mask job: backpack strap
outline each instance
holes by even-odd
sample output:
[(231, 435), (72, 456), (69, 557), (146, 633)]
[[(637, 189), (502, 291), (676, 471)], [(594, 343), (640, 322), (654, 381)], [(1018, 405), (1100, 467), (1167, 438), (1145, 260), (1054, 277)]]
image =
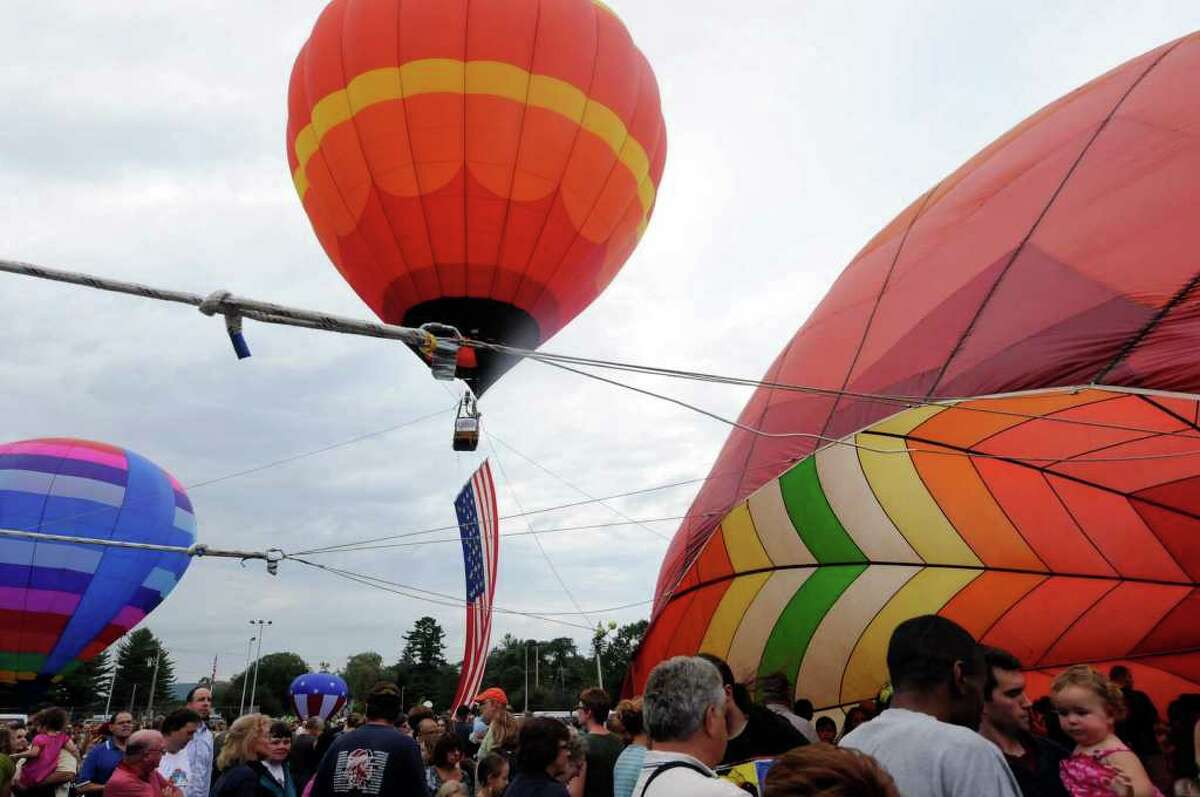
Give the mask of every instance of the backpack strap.
[(698, 766), (689, 762), (683, 761), (674, 761), (666, 763), (659, 767), (648, 777), (640, 797), (645, 797), (647, 791), (654, 780), (667, 771), (674, 769), (685, 768), (691, 770), (700, 774), (707, 778), (710, 778), (710, 773)]

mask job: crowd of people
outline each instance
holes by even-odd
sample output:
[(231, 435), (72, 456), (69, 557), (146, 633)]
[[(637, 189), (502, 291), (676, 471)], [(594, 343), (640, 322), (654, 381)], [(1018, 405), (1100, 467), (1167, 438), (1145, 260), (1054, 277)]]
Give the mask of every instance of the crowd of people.
[(228, 727), (212, 716), (211, 692), (200, 686), (189, 693), (185, 705), (141, 729), (129, 712), (116, 712), (98, 734), (71, 726), (66, 711), (50, 707), (31, 718), (27, 726), (0, 726), (0, 797), (65, 797), (88, 794), (116, 797), (714, 797), (757, 793), (758, 782), (718, 777), (725, 767), (752, 760), (770, 760), (761, 797), (1200, 797), (1200, 694), (1182, 695), (1169, 706), (1165, 723), (1124, 666), (1105, 673), (1084, 665), (1064, 669), (1054, 680), (1049, 695), (1031, 703), (1020, 661), (1009, 652), (980, 646), (965, 629), (942, 617), (922, 616), (898, 625), (886, 651), (890, 685), (878, 700), (849, 707), (840, 726), (829, 714), (818, 716), (781, 673), (756, 679), (757, 701), (722, 659), (706, 654), (674, 657), (653, 668), (642, 695), (613, 706), (603, 689), (584, 689), (572, 717), (515, 715), (502, 688), (487, 688), (468, 706), (440, 716), (426, 703), (404, 711), (400, 689), (383, 681), (367, 694), (364, 711), (328, 725), (315, 716), (300, 723), (248, 713)]

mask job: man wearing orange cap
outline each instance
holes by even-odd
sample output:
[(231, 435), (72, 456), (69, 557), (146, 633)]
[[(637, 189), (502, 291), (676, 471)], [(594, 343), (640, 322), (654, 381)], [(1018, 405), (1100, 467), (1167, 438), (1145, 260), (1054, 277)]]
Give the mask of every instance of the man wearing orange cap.
[(489, 727), (480, 744), (479, 757), (481, 758), (491, 752), (494, 744), (493, 731), (495, 725), (492, 721), (501, 713), (507, 711), (508, 701), (506, 693), (500, 687), (490, 687), (476, 696), (474, 701), (480, 705), (480, 716)]

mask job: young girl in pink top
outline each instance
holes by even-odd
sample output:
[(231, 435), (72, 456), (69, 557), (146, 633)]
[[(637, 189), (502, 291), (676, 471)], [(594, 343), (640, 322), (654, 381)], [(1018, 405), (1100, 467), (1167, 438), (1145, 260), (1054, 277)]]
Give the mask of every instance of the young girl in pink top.
[(18, 780), (21, 787), (28, 788), (38, 785), (57, 769), (59, 754), (65, 746), (75, 755), (75, 747), (65, 731), (68, 717), (62, 708), (51, 708), (40, 712), (36, 719), (38, 730), (28, 750), (10, 757), (27, 759), (21, 767)]
[(1139, 759), (1114, 733), (1114, 722), (1124, 714), (1124, 701), (1120, 689), (1099, 672), (1085, 665), (1077, 665), (1067, 669), (1054, 680), (1051, 687), (1051, 695), (1064, 732), (1076, 742), (1073, 754), (1060, 763), (1060, 776), (1068, 791), (1075, 797), (1162, 797), (1161, 793), (1150, 781)]

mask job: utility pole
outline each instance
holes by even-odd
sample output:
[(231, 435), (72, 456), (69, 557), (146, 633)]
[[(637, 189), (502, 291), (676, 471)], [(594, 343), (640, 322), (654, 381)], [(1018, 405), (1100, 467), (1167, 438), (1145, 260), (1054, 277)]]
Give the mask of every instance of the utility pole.
[(258, 635), (258, 647), (254, 670), (253, 683), (251, 688), (250, 707), (253, 708), (255, 704), (256, 691), (259, 669), (261, 660), (262, 644), (264, 632), (264, 626), (268, 626), (272, 624), (271, 620), (258, 619), (250, 621), (251, 626), (256, 624), (259, 626)]
[(250, 636), (248, 643), (246, 665), (243, 674), (243, 687), (239, 709), (239, 716), (245, 713), (245, 703), (247, 687), (249, 676), (250, 659), (253, 644), (256, 640), (256, 636)]
[(528, 713), (529, 707), (529, 692), (528, 651), (529, 644), (527, 640), (524, 646), (524, 712)]
[(157, 648), (154, 661), (152, 679), (150, 689), (150, 694), (147, 709), (147, 713), (150, 717), (150, 721), (153, 722), (153, 713), (152, 711), (155, 694), (157, 679), (162, 649), (161, 651), (161, 643)]
[(601, 660), (602, 644), (606, 636), (611, 632), (616, 629), (616, 622), (610, 621), (606, 627), (603, 623), (598, 623), (594, 635), (594, 641), (596, 665), (598, 685), (600, 689), (604, 689)]
[(111, 706), (117, 673), (116, 665), (114, 665), (107, 697), (105, 711), (104, 713), (106, 717), (111, 717)]
[(535, 644), (535, 688), (540, 688), (540, 678), (539, 674), (540, 654), (539, 646)]

